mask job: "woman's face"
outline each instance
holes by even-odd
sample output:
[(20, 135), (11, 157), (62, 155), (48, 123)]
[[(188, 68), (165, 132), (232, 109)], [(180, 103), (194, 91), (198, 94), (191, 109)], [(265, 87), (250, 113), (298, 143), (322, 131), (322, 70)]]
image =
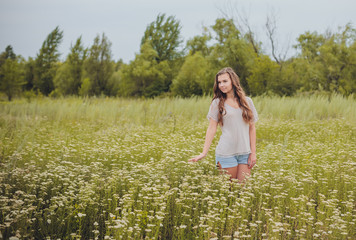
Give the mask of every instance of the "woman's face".
[(232, 83), (230, 77), (228, 73), (225, 73), (218, 76), (218, 86), (221, 91), (226, 94), (232, 91), (233, 87), (232, 88)]

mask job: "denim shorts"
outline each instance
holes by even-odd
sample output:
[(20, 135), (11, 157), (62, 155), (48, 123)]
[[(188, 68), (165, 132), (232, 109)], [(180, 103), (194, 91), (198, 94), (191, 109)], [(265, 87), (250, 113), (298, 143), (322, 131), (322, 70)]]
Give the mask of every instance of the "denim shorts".
[(216, 163), (218, 167), (218, 162), (219, 162), (222, 168), (230, 168), (238, 166), (240, 164), (248, 164), (248, 159), (250, 154), (246, 154), (242, 155), (238, 155), (227, 157), (220, 156), (216, 155)]

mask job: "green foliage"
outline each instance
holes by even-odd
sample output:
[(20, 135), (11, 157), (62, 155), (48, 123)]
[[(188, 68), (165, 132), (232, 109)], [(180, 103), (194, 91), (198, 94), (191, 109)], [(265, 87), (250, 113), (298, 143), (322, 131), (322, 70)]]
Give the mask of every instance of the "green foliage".
[(263, 55), (256, 58), (253, 65), (251, 70), (251, 74), (247, 80), (250, 88), (250, 91), (251, 95), (261, 95), (266, 92), (271, 91), (273, 91), (273, 88), (274, 84), (279, 76), (279, 65), (275, 62), (271, 60), (268, 56), (264, 55)]
[(71, 47), (71, 51), (66, 60), (58, 69), (54, 81), (55, 86), (58, 91), (61, 95), (78, 95), (82, 80), (84, 62), (86, 58), (87, 49), (84, 48), (82, 44), (81, 38), (80, 36), (77, 40), (75, 45)]
[[(173, 16), (167, 16), (164, 14), (159, 14), (154, 22), (150, 23), (147, 27), (141, 42), (141, 48), (140, 55), (145, 54), (146, 56), (141, 57), (137, 56), (134, 62), (129, 65), (133, 64), (136, 66), (131, 66), (131, 69), (139, 70), (139, 72), (134, 74), (128, 78), (132, 80), (124, 80), (125, 82), (133, 80), (136, 90), (132, 91), (129, 95), (149, 97), (156, 96), (168, 92), (172, 81), (178, 73), (183, 61), (182, 57), (183, 53), (179, 48), (180, 48), (182, 42), (180, 34), (181, 28), (180, 22)], [(154, 69), (151, 71), (148, 69), (140, 72), (139, 67), (134, 64), (144, 61), (146, 65), (141, 67), (144, 69), (151, 65)], [(147, 45), (148, 43), (155, 53), (153, 59), (149, 49), (143, 54), (142, 48), (150, 48)], [(146, 86), (148, 90), (143, 90)], [(151, 64), (147, 62), (151, 60)], [(120, 89), (121, 94), (122, 96), (122, 91)]]
[(32, 89), (28, 91), (24, 91), (23, 94), (23, 95), (28, 102), (30, 103), (32, 100), (33, 99), (36, 97), (36, 94)]
[(356, 66), (355, 56), (356, 52), (354, 48), (347, 43), (351, 43), (355, 44), (356, 37), (356, 33), (355, 29), (352, 29), (350, 25), (346, 25), (345, 29), (341, 30), (341, 32), (333, 34), (320, 48), (320, 56), (319, 61), (325, 67), (321, 70), (325, 80), (324, 87), (332, 92), (340, 92), (346, 95), (351, 94), (356, 88), (354, 83), (349, 92), (345, 87), (345, 83), (350, 82), (355, 82), (355, 79), (348, 79), (349, 75), (348, 76), (349, 72), (354, 70)]
[(302, 84), (295, 69), (293, 64), (290, 64), (290, 62), (286, 62), (288, 63), (283, 63), (279, 70), (279, 78), (278, 76), (273, 87), (273, 92), (279, 95), (280, 96), (291, 96), (293, 95), (301, 88)]
[(292, 67), (296, 70), (295, 71), (296, 78), (300, 81), (302, 86), (299, 90), (302, 91), (306, 91), (321, 90), (322, 82), (322, 76), (318, 69), (321, 67), (320, 64), (316, 64), (316, 63), (312, 64), (308, 63), (308, 61), (304, 59), (300, 58), (297, 58), (292, 61), (292, 63), (288, 65)]
[(189, 55), (186, 59), (177, 76), (174, 80), (172, 84), (172, 91), (174, 95), (179, 96), (186, 97), (190, 97), (193, 95), (211, 94), (214, 82), (213, 80), (214, 76), (208, 76), (209, 65), (207, 60), (203, 56), (201, 52), (197, 52), (193, 55)]
[(324, 36), (321, 35), (315, 32), (311, 33), (308, 30), (305, 34), (301, 34), (297, 39), (298, 43), (295, 47), (301, 50), (301, 56), (305, 59), (306, 59), (310, 62), (311, 62), (320, 54), (318, 50), (324, 43), (325, 41)]
[(350, 24), (347, 24), (344, 29), (340, 28), (338, 33), (327, 33), (324, 35), (319, 35), (315, 33), (306, 33), (301, 35), (298, 39), (299, 43), (296, 48), (301, 50), (300, 58), (295, 60), (297, 67), (302, 78), (303, 88), (305, 90), (316, 90), (320, 89), (332, 92), (336, 92), (348, 95), (354, 93), (356, 89), (355, 79), (356, 53), (355, 49), (356, 31)]
[(59, 44), (61, 43), (63, 36), (63, 31), (60, 31), (58, 25), (47, 37), (45, 41), (44, 41), (35, 61), (34, 82), (34, 88), (39, 89), (42, 94), (47, 95), (54, 90), (54, 85), (53, 81), (58, 67), (58, 63), (60, 54), (58, 51)]
[(6, 47), (5, 51), (0, 54), (0, 91), (4, 92), (7, 96), (9, 101), (11, 101), (14, 95), (20, 92), (22, 84), (24, 84), (23, 79), (23, 62), (21, 58), (16, 56), (11, 45)]
[(71, 85), (72, 81), (73, 82), (71, 78), (70, 77), (70, 71), (69, 69), (70, 67), (68, 63), (65, 62), (59, 66), (55, 76), (54, 81), (55, 90), (62, 95), (70, 95), (71, 92), (74, 91), (74, 90)]
[(121, 82), (122, 84), (119, 89), (119, 96), (136, 96), (153, 97), (159, 95), (167, 89), (167, 77), (170, 73), (170, 67), (167, 61), (157, 61), (157, 53), (152, 47), (151, 43), (146, 41), (141, 47), (140, 54), (137, 54), (134, 61), (133, 61), (128, 65), (123, 66), (121, 70), (120, 70), (122, 78)]
[(123, 66), (127, 66), (122, 62), (124, 61), (120, 60), (116, 63), (115, 67), (115, 71), (109, 80), (107, 85), (109, 90), (108, 93), (109, 96), (117, 96), (120, 92), (120, 88), (124, 89), (124, 83), (122, 80), (122, 73), (121, 68), (122, 70)]
[(0, 67), (4, 64), (7, 59), (10, 59), (15, 60), (16, 58), (16, 54), (15, 54), (11, 45), (8, 45), (5, 49), (5, 51), (0, 54)]
[(212, 27), (213, 30), (215, 31), (216, 37), (215, 37), (219, 44), (223, 44), (227, 42), (231, 37), (238, 39), (240, 38), (240, 32), (235, 25), (232, 19), (219, 18), (217, 19), (216, 19), (215, 23)]
[(89, 51), (88, 57), (84, 63), (85, 77), (90, 78), (90, 84), (91, 88), (89, 94), (98, 96), (102, 94), (108, 95), (109, 91), (108, 82), (112, 75), (114, 71), (114, 64), (112, 61), (111, 47), (111, 43), (107, 37), (103, 33), (101, 39), (98, 34), (94, 40), (94, 42)]
[(296, 73), (295, 65), (289, 63), (285, 63), (281, 66), (274, 61), (271, 60), (268, 56), (260, 54), (259, 56), (255, 58), (254, 63), (251, 68), (251, 74), (247, 79), (250, 89), (250, 94), (254, 96), (258, 95), (269, 94), (275, 94), (281, 96), (291, 96), (297, 91), (300, 86), (300, 82)]
[(118, 71), (114, 72), (110, 78), (107, 84), (108, 88), (108, 93), (107, 91), (108, 96), (116, 96), (120, 93), (119, 92), (121, 81), (121, 73), (118, 69)]
[(92, 87), (91, 84), (90, 78), (84, 78), (82, 82), (81, 86), (79, 90), (79, 95), (85, 97), (90, 96)]
[(23, 74), (22, 67), (16, 58), (14, 59), (13, 59), (9, 57), (0, 67), (0, 91), (4, 92), (7, 96), (9, 101), (11, 101), (13, 97), (14, 96), (21, 91), (22, 87), (25, 83), (23, 80)]
[(208, 41), (212, 40), (210, 34), (205, 32), (203, 35), (199, 36), (194, 36), (192, 39), (188, 40), (186, 45), (190, 55), (194, 55), (197, 52), (199, 52), (205, 57), (209, 55), (211, 50), (208, 45)]
[(121, 67), (121, 69), (113, 74), (112, 79), (114, 82), (118, 83), (118, 86), (117, 95), (121, 97), (130, 97), (135, 95), (133, 94), (137, 91), (137, 87), (136, 84), (132, 78), (131, 79), (131, 74), (130, 72), (133, 67), (132, 65), (135, 61), (134, 59), (129, 65), (125, 64)]
[(24, 78), (25, 84), (23, 87), (25, 91), (29, 91), (34, 90), (34, 85), (36, 62), (33, 58), (29, 57), (24, 66)]
[(177, 58), (180, 54), (178, 49), (182, 41), (180, 35), (181, 28), (180, 21), (176, 20), (174, 16), (168, 16), (167, 18), (165, 14), (159, 14), (154, 22), (150, 23), (147, 27), (145, 31), (144, 35), (141, 41), (141, 46), (148, 42), (151, 44), (152, 48), (156, 51), (157, 55), (156, 55), (155, 59), (158, 63), (162, 61), (173, 60)]

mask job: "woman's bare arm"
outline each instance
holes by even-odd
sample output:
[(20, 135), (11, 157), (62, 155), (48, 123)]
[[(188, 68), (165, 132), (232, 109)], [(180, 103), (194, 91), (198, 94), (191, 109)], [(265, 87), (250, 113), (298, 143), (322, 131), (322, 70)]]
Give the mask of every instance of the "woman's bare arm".
[(249, 157), (248, 162), (249, 168), (252, 168), (256, 163), (257, 158), (256, 155), (256, 132), (255, 123), (250, 123), (249, 130), (250, 143), (251, 153)]

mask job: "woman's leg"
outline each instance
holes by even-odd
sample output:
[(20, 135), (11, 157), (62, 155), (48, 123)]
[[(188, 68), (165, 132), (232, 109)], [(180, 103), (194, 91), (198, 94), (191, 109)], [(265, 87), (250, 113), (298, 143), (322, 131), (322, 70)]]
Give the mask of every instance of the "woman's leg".
[(217, 163), (219, 169), (222, 174), (224, 169), (228, 175), (229, 174), (230, 175), (230, 179), (236, 179), (237, 177), (237, 165), (236, 167), (226, 168), (222, 168), (220, 162), (218, 162), (218, 165)]
[(237, 178), (240, 182), (244, 182), (245, 181), (245, 177), (246, 177), (250, 176), (251, 172), (251, 169), (247, 167), (249, 166), (246, 164), (239, 164), (236, 168), (236, 174)]
[(226, 172), (226, 173), (230, 175), (230, 179), (236, 179), (237, 175), (237, 159), (234, 157), (222, 157), (216, 156), (216, 163), (217, 167), (220, 171), (222, 173)]

